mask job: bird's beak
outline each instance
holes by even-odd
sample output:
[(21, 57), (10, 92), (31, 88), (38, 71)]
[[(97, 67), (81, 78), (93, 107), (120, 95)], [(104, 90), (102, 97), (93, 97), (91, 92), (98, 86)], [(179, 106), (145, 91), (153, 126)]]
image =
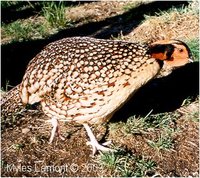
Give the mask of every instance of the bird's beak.
[(191, 63), (195, 61), (194, 60), (190, 58), (187, 60)]

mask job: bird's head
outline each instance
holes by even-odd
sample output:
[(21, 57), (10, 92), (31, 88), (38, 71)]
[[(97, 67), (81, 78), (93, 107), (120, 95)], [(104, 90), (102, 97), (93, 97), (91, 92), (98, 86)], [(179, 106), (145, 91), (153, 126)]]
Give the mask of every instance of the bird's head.
[(189, 48), (184, 42), (177, 40), (160, 40), (151, 44), (147, 53), (151, 55), (155, 59), (163, 61), (165, 65), (171, 68), (174, 68), (182, 66), (190, 62), (192, 62), (192, 57), (191, 52)]

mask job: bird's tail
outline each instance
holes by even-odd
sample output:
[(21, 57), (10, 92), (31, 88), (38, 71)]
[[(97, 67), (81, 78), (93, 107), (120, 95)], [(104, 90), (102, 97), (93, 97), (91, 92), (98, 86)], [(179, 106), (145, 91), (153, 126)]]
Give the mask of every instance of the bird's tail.
[(1, 94), (1, 98), (0, 102), (1, 108), (1, 125), (2, 131), (6, 126), (7, 125), (13, 125), (18, 118), (20, 117), (21, 113), (25, 110), (25, 106), (23, 104), (21, 100), (20, 93), (20, 85), (18, 85), (12, 89), (4, 94)]

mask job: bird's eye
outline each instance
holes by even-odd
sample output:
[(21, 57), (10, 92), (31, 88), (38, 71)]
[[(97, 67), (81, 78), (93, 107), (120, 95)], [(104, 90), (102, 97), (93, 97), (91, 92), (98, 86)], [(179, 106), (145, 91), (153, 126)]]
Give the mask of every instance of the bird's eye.
[(183, 49), (179, 48), (178, 47), (179, 52), (183, 52)]

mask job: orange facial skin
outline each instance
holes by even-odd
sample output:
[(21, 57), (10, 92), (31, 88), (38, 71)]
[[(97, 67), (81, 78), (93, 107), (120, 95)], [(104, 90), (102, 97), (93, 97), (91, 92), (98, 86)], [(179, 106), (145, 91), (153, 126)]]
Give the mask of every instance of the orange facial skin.
[(177, 67), (182, 66), (190, 62), (191, 62), (191, 53), (187, 45), (184, 43), (180, 41), (176, 40), (161, 40), (154, 43), (152, 43), (149, 52), (153, 58), (155, 58), (159, 60), (163, 60), (166, 64), (172, 67)]

